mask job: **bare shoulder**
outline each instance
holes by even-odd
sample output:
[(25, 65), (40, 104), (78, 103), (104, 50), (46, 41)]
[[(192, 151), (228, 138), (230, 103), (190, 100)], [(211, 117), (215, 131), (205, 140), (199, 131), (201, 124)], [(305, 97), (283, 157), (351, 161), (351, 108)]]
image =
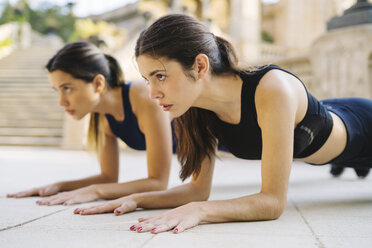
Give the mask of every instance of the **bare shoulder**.
[(111, 136), (115, 137), (115, 136), (112, 131), (108, 122), (107, 118), (104, 116), (106, 115), (100, 114), (99, 121), (100, 125), (99, 126), (99, 131), (104, 133), (105, 134), (109, 136)]
[(273, 69), (266, 73), (261, 79), (257, 87), (256, 92), (255, 99), (257, 104), (262, 104), (267, 103), (272, 101), (290, 99), (295, 94), (294, 89), (294, 83), (292, 78), (293, 76), (283, 71), (277, 69)]
[(299, 122), (304, 116), (306, 112), (307, 106), (307, 94), (304, 86), (300, 80), (291, 74), (281, 70), (273, 69), (268, 72), (263, 76), (258, 85), (256, 91), (255, 100), (257, 112), (265, 113), (269, 114), (272, 111), (285, 111), (295, 113), (295, 123)]
[(157, 101), (149, 97), (149, 90), (148, 86), (143, 82), (145, 81), (134, 81), (136, 82), (132, 82), (130, 89), (129, 97), (131, 102), (132, 107), (132, 111), (133, 111), (137, 118), (141, 118), (140, 116), (150, 115), (154, 115), (163, 111), (161, 109), (159, 106)]

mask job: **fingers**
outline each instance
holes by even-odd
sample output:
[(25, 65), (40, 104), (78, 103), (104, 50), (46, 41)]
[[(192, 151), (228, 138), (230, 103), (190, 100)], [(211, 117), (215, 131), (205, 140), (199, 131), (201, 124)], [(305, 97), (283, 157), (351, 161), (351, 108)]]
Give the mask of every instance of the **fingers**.
[(134, 202), (126, 202), (124, 203), (119, 207), (114, 210), (114, 214), (117, 215), (121, 215), (125, 213), (131, 212), (136, 210), (137, 206)]
[(37, 201), (35, 202), (39, 205), (45, 205), (50, 206), (55, 205), (62, 204), (66, 203), (64, 202), (69, 199), (69, 196), (66, 194), (62, 193), (54, 196), (45, 198)]
[(179, 220), (175, 218), (173, 219), (167, 219), (169, 220), (164, 219), (159, 216), (160, 217), (150, 217), (146, 218), (148, 220), (144, 220), (145, 218), (141, 218), (142, 222), (141, 222), (130, 227), (130, 230), (140, 232), (150, 232), (155, 234), (168, 231), (173, 230), (174, 233), (179, 233), (181, 229), (181, 233), (185, 229), (184, 225), (179, 223)]
[(85, 215), (100, 214), (104, 213), (113, 212), (114, 210), (117, 206), (113, 204), (109, 204), (105, 203), (107, 204), (103, 204), (95, 206), (84, 208), (78, 208), (74, 210), (75, 215), (76, 214)]
[(7, 194), (7, 197), (10, 198), (20, 198), (33, 196), (37, 196), (38, 194), (38, 189), (33, 189), (31, 190), (20, 192), (13, 194)]

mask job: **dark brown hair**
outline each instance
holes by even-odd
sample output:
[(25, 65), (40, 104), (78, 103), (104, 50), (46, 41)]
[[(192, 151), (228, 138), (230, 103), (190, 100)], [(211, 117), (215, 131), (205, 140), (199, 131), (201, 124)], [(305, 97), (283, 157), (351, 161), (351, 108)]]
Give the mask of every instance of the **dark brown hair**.
[[(237, 74), (241, 71), (237, 66), (237, 57), (231, 44), (226, 40), (211, 33), (202, 23), (190, 16), (179, 14), (171, 14), (163, 17), (154, 22), (152, 25), (143, 31), (137, 41), (135, 52), (136, 57), (146, 54), (155, 58), (163, 57), (169, 59), (174, 60), (180, 63), (186, 75), (190, 76), (191, 69), (195, 61), (195, 57), (199, 54), (205, 54), (209, 59), (212, 75), (233, 75)], [(213, 120), (211, 111), (206, 110), (199, 108), (191, 107), (188, 111), (175, 120), (175, 129), (178, 140), (177, 155), (182, 167), (180, 174), (181, 179), (184, 180), (193, 174), (198, 175), (200, 171), (202, 160), (207, 156), (210, 158), (215, 155), (216, 144), (217, 142), (212, 130)]]
[[(50, 72), (60, 70), (71, 75), (75, 78), (83, 80), (87, 83), (91, 83), (96, 75), (101, 74), (105, 79), (108, 89), (116, 88), (126, 83), (125, 82), (123, 74), (119, 64), (116, 59), (109, 55), (102, 53), (97, 47), (90, 43), (86, 42), (75, 42), (67, 44), (54, 55), (49, 61), (46, 66), (46, 69)], [(90, 122), (88, 132), (88, 148), (98, 151), (98, 145), (100, 137), (99, 132), (99, 123), (100, 117), (98, 113), (91, 113)]]

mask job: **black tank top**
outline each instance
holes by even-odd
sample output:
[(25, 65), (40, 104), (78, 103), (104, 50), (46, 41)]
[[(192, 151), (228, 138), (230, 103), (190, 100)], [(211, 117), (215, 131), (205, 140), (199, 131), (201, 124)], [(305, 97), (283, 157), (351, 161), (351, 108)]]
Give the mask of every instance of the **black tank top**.
[[(261, 159), (262, 151), (262, 137), (261, 130), (257, 121), (257, 114), (255, 104), (255, 94), (257, 86), (261, 78), (269, 71), (273, 69), (278, 69), (289, 73), (297, 78), (295, 75), (275, 65), (270, 65), (257, 71), (244, 73), (239, 74), (243, 82), (241, 96), (241, 119), (239, 124), (230, 124), (222, 121), (213, 113), (214, 120), (213, 131), (219, 142), (237, 157), (245, 159)], [(332, 117), (322, 104), (306, 90), (308, 98), (308, 108), (305, 117), (297, 126), (294, 131), (294, 158), (304, 158), (314, 153), (326, 142), (331, 132), (333, 125)]]

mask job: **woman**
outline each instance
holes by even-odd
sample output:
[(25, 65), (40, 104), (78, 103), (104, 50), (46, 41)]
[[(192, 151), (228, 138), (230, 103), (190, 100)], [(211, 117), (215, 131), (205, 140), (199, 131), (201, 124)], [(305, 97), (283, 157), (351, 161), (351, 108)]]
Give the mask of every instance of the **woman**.
[[(150, 89), (150, 96), (158, 101), (163, 110), (170, 113), (171, 117), (176, 118), (175, 127), (178, 140), (177, 155), (182, 166), (181, 179), (192, 176), (191, 182), (165, 191), (134, 194), (96, 206), (74, 210), (80, 214), (93, 214), (113, 211), (118, 215), (140, 208), (176, 208), (157, 216), (142, 219), (130, 229), (142, 232), (150, 231), (156, 233), (171, 230), (176, 234), (204, 222), (215, 222), (269, 220), (279, 218), (285, 209), (290, 171), (293, 159), (319, 165), (329, 163), (367, 169), (372, 166), (372, 101), (365, 99), (329, 99), (321, 103), (310, 94), (299, 79), (287, 71), (273, 65), (247, 70), (239, 69), (233, 48), (227, 41), (210, 33), (205, 26), (193, 18), (183, 15), (169, 15), (159, 19), (143, 32), (137, 41), (136, 54), (139, 71), (148, 82)], [(217, 140), (237, 157), (245, 159), (261, 159), (262, 189), (256, 194), (233, 199), (216, 201), (207, 201), (210, 191)]]
[[(105, 199), (116, 198), (138, 192), (161, 190), (167, 188), (172, 152), (172, 134), (169, 116), (158, 107), (156, 101), (149, 99), (148, 88), (142, 83), (129, 83), (125, 84), (122, 72), (118, 63), (113, 57), (103, 54), (97, 47), (85, 42), (69, 43), (59, 51), (50, 60), (46, 66), (52, 87), (59, 92), (59, 103), (74, 119), (79, 120), (88, 114), (92, 112), (88, 134), (88, 144), (98, 152), (101, 169), (101, 174), (78, 180), (58, 182), (50, 185), (15, 194), (8, 195), (8, 197), (49, 196), (36, 203), (43, 205), (63, 204), (67, 205), (95, 200), (100, 198)], [(117, 137), (121, 139), (130, 147), (137, 150), (146, 150), (147, 155), (148, 177), (134, 181), (117, 184), (119, 172), (119, 152)], [(60, 191), (69, 191), (52, 196)]]

